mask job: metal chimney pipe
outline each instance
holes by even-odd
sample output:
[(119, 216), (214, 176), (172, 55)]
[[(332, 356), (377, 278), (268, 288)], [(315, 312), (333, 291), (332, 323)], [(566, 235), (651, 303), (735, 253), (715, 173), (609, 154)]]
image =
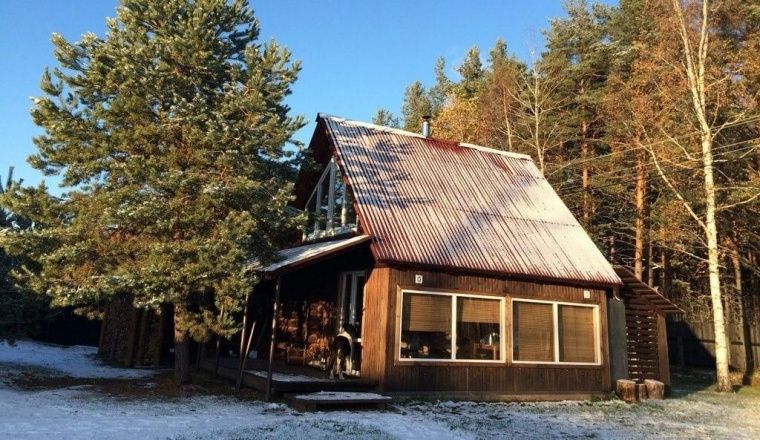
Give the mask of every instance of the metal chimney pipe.
[(423, 121), (422, 124), (422, 135), (426, 137), (430, 137), (430, 122), (431, 116), (427, 115), (423, 115), (425, 116), (422, 116)]

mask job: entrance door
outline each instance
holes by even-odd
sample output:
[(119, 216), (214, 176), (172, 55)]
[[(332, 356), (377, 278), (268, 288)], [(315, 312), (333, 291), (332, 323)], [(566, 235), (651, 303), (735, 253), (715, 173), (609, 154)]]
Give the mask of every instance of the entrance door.
[(347, 368), (352, 374), (358, 375), (360, 370), (361, 348), (361, 324), (363, 309), (364, 286), (366, 279), (366, 271), (352, 271), (341, 273), (340, 284), (339, 311), (340, 309), (338, 334), (345, 332), (352, 336), (352, 345), (351, 354)]
[(363, 291), (366, 275), (366, 271), (352, 271), (341, 273), (341, 288), (339, 302), (340, 306), (339, 327), (339, 332), (346, 331), (355, 337), (359, 337), (361, 333), (361, 325), (363, 301)]

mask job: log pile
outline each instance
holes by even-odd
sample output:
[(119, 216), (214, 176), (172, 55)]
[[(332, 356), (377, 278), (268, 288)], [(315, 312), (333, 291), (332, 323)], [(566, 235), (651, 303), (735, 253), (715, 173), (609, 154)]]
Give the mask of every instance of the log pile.
[(311, 301), (297, 304), (293, 303), (282, 304), (277, 320), (277, 331), (278, 349), (284, 352), (284, 356), (288, 363), (295, 364), (305, 364), (322, 366), (329, 355), (330, 345), (336, 333), (336, 323), (337, 309), (333, 303), (326, 301)]
[(616, 381), (616, 393), (621, 400), (630, 403), (637, 402), (649, 399), (660, 400), (664, 398), (665, 391), (665, 387), (664, 383), (656, 380), (647, 379), (642, 382), (636, 382), (632, 380), (621, 379)]

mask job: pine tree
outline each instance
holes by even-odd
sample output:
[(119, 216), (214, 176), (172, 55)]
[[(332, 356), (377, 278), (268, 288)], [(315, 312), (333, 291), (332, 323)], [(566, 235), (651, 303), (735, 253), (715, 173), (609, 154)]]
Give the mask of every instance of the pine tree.
[(526, 151), (525, 146), (520, 144), (517, 120), (520, 110), (519, 96), (521, 84), (520, 80), (526, 76), (527, 66), (514, 56), (509, 54), (506, 42), (499, 38), (489, 53), (489, 63), (484, 79), (484, 83), (478, 99), (478, 114), (483, 126), (481, 130), (483, 138), (479, 140), (482, 144), (511, 151)]
[[(22, 257), (10, 255), (4, 249), (0, 247), (0, 340), (14, 343), (17, 338), (28, 335), (38, 325), (50, 317), (49, 309), (44, 298), (17, 286), (10, 275), (11, 271), (25, 263), (30, 264)], [(0, 230), (5, 231), (15, 230), (20, 231), (28, 231), (32, 226), (28, 220), (0, 207)], [(4, 185), (0, 178), (0, 198), (7, 191), (22, 185), (23, 179), (13, 180), (13, 173), (14, 167), (9, 167), (6, 183)]]
[[(135, 306), (158, 309), (161, 304), (173, 305), (176, 375), (179, 383), (189, 382), (189, 340), (205, 341), (212, 332), (229, 336), (239, 327), (231, 320), (256, 281), (245, 265), (253, 258), (271, 260), (281, 230), (292, 223), (283, 210), (289, 199), (292, 168), (286, 146), (303, 123), (301, 117), (292, 117), (284, 100), (297, 76), (300, 64), (290, 61), (290, 53), (275, 42), (258, 43), (259, 24), (244, 0), (121, 0), (115, 19), (108, 20), (105, 39), (88, 33), (72, 44), (59, 35), (52, 36), (58, 66), (42, 74), (42, 96), (36, 99), (31, 116), (44, 133), (34, 139), (38, 150), (29, 163), (48, 174), (59, 174), (69, 191), (61, 198), (50, 195), (44, 187), (7, 192), (3, 199), (11, 211), (29, 218), (39, 226), (31, 233), (10, 234), (2, 240), (11, 252), (32, 258), (40, 271), (16, 270), (16, 275), (28, 288), (51, 295), (53, 305), (77, 307), (80, 312), (96, 315), (115, 295), (132, 295)], [(213, 292), (213, 305), (200, 299)]]
[(480, 59), (480, 52), (478, 47), (474, 46), (468, 50), (462, 63), (457, 70), (462, 78), (459, 83), (457, 92), (459, 96), (465, 99), (473, 98), (480, 90), (482, 83), (484, 73), (482, 63)]
[(393, 113), (386, 109), (381, 108), (377, 110), (376, 114), (373, 116), (372, 123), (376, 125), (386, 126), (393, 128), (399, 128), (399, 120)]
[(423, 116), (432, 116), (432, 102), (429, 94), (420, 81), (416, 81), (407, 87), (404, 93), (404, 97), (402, 109), (403, 121), (403, 129), (408, 131), (417, 132), (421, 130)]
[(585, 0), (570, 0), (565, 6), (567, 17), (553, 20), (547, 33), (547, 51), (542, 58), (542, 62), (553, 66), (552, 69), (564, 72), (561, 81), (560, 93), (563, 101), (567, 103), (563, 119), (568, 137), (564, 147), (569, 156), (579, 158), (579, 166), (569, 171), (577, 172), (581, 187), (580, 196), (580, 219), (587, 229), (590, 225), (595, 208), (590, 186), (592, 158), (598, 154), (606, 152), (601, 140), (604, 129), (599, 112), (599, 106), (608, 71), (607, 52), (605, 41), (607, 30), (606, 22), (609, 14), (608, 8), (598, 5), (589, 6)]

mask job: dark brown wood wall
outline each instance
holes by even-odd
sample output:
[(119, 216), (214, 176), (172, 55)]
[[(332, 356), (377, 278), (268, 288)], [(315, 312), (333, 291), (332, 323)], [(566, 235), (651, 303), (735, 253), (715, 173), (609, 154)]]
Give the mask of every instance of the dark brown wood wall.
[(145, 310), (134, 308), (130, 296), (124, 295), (118, 297), (108, 306), (102, 323), (99, 347), (99, 353), (108, 360), (129, 367), (153, 367), (165, 364), (164, 353), (166, 328), (168, 324), (166, 317), (162, 314), (160, 315), (151, 310)]
[[(592, 298), (583, 299), (583, 288), (504, 279), (384, 267), (373, 270), (365, 288), (365, 304), (362, 376), (379, 381), (380, 389), (388, 391), (437, 391), (482, 392), (504, 394), (553, 393), (590, 393), (605, 392), (611, 389), (608, 362), (606, 294), (605, 290), (589, 288)], [(502, 296), (508, 298), (522, 298), (565, 301), (598, 305), (600, 314), (601, 366), (579, 366), (524, 364), (511, 364), (511, 323), (511, 308), (507, 302), (506, 333), (506, 362), (497, 364), (427, 363), (402, 364), (397, 360), (398, 322), (398, 300), (402, 288), (441, 290), (456, 293), (466, 293)], [(415, 274), (423, 275), (423, 284), (415, 284)]]

